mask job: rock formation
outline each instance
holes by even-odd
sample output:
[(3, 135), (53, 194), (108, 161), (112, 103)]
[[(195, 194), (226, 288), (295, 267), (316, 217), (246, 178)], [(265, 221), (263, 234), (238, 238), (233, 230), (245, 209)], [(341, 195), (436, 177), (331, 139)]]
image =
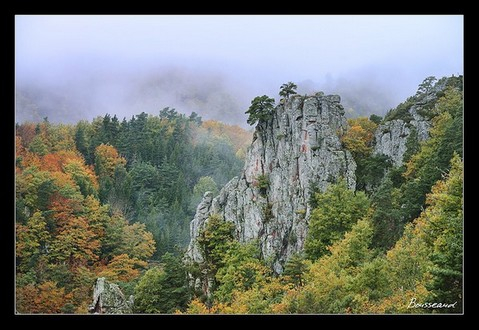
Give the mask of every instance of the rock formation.
[(220, 214), (224, 220), (234, 222), (236, 230), (235, 234), (240, 243), (258, 238), (264, 258), (272, 258), (275, 271), (281, 274), (284, 263), (291, 254), (302, 251), (307, 232), (311, 209), (309, 201), (314, 189), (325, 190), (328, 184), (344, 177), (350, 188), (355, 189), (355, 173), (356, 165), (350, 153), (341, 147), (340, 137), (348, 127), (339, 96), (319, 93), (312, 96), (293, 96), (282, 104), (276, 106), (270, 119), (258, 123), (245, 160), (245, 165), (240, 176), (234, 178), (224, 186), (216, 197), (207, 192), (198, 207), (195, 216), (190, 225), (191, 241), (186, 255), (193, 261), (202, 262), (202, 257), (196, 245), (196, 238), (211, 214)]
[(382, 154), (390, 157), (394, 166), (398, 166), (402, 165), (404, 155), (407, 150), (407, 141), (413, 131), (417, 134), (414, 138), (416, 143), (426, 140), (429, 136), (428, 130), (429, 130), (431, 123), (417, 112), (419, 105), (416, 104), (411, 106), (408, 110), (409, 113), (413, 119), (409, 121), (398, 119), (390, 120), (378, 126), (375, 135), (375, 139), (376, 143), (374, 149), (374, 154)]
[[(394, 115), (392, 120), (387, 120), (377, 128), (375, 135), (375, 142), (374, 153), (389, 156), (392, 161), (394, 166), (398, 166), (402, 165), (404, 155), (407, 150), (407, 142), (410, 137), (414, 139), (413, 143), (418, 143), (429, 138), (429, 130), (431, 126), (431, 111), (434, 111), (435, 104), (446, 88), (451, 85), (455, 86), (459, 84), (462, 79), (461, 77), (452, 77), (440, 79), (434, 86), (430, 86), (429, 89), (410, 98), (404, 103), (393, 110)], [(414, 132), (414, 136), (410, 135)]]
[(98, 278), (94, 287), (93, 297), (93, 301), (89, 308), (90, 313), (99, 314), (127, 314), (132, 313), (133, 300), (133, 296), (130, 296), (128, 300), (127, 300), (117, 284), (111, 283), (107, 281), (102, 277)]

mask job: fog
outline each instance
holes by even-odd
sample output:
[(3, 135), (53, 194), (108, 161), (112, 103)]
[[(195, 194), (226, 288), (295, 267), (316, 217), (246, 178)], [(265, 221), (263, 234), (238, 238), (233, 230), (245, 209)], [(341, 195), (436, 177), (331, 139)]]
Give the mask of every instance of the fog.
[(31, 16), (19, 15), (15, 21), (16, 121), (39, 120), (46, 116), (52, 122), (71, 123), (109, 113), (128, 118), (143, 111), (153, 114), (168, 106), (188, 115), (194, 110), (205, 119), (214, 119), (247, 127), (245, 112), (254, 96), (266, 94), (279, 101), (279, 86), (288, 81), (296, 82), (300, 95), (319, 91), (341, 95), (343, 105), (350, 115), (382, 114), (415, 93), (419, 83), (429, 75), (438, 77), (463, 74), (463, 16), (293, 16), (270, 15), (164, 16)]

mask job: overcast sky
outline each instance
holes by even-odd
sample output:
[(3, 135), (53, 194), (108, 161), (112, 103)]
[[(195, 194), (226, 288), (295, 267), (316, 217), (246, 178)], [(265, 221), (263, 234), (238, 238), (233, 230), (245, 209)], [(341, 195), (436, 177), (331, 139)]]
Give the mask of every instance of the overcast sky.
[(222, 104), (228, 104), (229, 119), (244, 120), (243, 114), (254, 96), (266, 94), (277, 98), (280, 84), (291, 81), (298, 84), (299, 92), (306, 93), (320, 90), (354, 95), (364, 94), (370, 98), (377, 99), (382, 95), (383, 101), (370, 106), (392, 107), (415, 93), (418, 84), (426, 77), (432, 75), (438, 77), (463, 74), (463, 16), (324, 16), (284, 15), (144, 16), (16, 16), (16, 71), (17, 83), (31, 83), (54, 89), (67, 87), (71, 89), (67, 93), (73, 97), (90, 98), (87, 118), (115, 109), (122, 115), (135, 114), (143, 107), (152, 114), (156, 108), (170, 105), (187, 114), (197, 107), (203, 116), (226, 120), (220, 114)]

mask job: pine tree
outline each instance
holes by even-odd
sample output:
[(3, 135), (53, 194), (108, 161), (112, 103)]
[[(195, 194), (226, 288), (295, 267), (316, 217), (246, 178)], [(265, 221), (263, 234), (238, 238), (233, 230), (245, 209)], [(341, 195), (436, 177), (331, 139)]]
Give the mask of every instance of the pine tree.
[(297, 85), (292, 82), (289, 82), (281, 85), (279, 95), (284, 97), (289, 100), (289, 96), (295, 94), (297, 94), (296, 89), (297, 89)]
[(257, 121), (262, 122), (267, 121), (272, 115), (274, 108), (274, 99), (265, 95), (259, 96), (254, 98), (251, 102), (251, 106), (249, 108), (245, 113), (249, 115), (247, 122), (250, 125), (254, 125)]
[(287, 260), (284, 271), (282, 275), (290, 277), (293, 283), (297, 286), (304, 286), (304, 273), (308, 270), (308, 266), (306, 262), (304, 257), (300, 254), (294, 254)]

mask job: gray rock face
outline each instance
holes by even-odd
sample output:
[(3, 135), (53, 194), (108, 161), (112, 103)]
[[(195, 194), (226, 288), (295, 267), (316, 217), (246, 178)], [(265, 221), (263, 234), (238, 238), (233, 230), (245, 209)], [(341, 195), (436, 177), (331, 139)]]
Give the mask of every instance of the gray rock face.
[(381, 154), (389, 156), (396, 167), (402, 165), (404, 155), (407, 150), (406, 143), (410, 135), (414, 130), (417, 134), (415, 143), (419, 143), (429, 138), (429, 130), (431, 126), (431, 120), (423, 116), (432, 110), (441, 93), (446, 89), (449, 78), (441, 78), (428, 92), (417, 95), (407, 100), (412, 102), (406, 112), (402, 117), (407, 117), (407, 120), (398, 119), (390, 120), (378, 126), (375, 135), (375, 139), (376, 143), (374, 149), (374, 154)]
[(406, 143), (413, 129), (415, 129), (417, 133), (417, 143), (427, 139), (429, 135), (428, 131), (431, 125), (430, 122), (417, 113), (417, 106), (413, 106), (408, 110), (414, 119), (408, 122), (400, 119), (395, 119), (379, 125), (375, 133), (375, 138), (376, 144), (374, 148), (374, 154), (382, 154), (390, 157), (395, 167), (402, 165), (404, 155), (407, 150)]
[[(211, 214), (220, 214), (224, 220), (234, 222), (236, 229), (236, 238), (243, 243), (258, 238), (264, 258), (272, 258), (276, 272), (282, 273), (284, 263), (291, 254), (302, 250), (307, 232), (311, 209), (309, 202), (314, 185), (322, 191), (332, 182), (343, 176), (351, 189), (355, 189), (355, 173), (356, 165), (350, 153), (342, 148), (339, 136), (346, 130), (347, 124), (339, 96), (335, 95), (324, 96), (322, 92), (312, 96), (294, 96), (283, 104), (276, 107), (272, 118), (257, 125), (252, 144), (248, 150), (242, 175), (233, 179), (222, 188), (218, 196), (214, 197), (208, 192), (198, 206), (195, 216), (190, 225), (191, 241), (186, 255), (193, 261), (202, 262), (202, 256), (196, 245), (196, 238)], [(259, 185), (262, 176), (267, 178), (267, 187)]]
[(127, 314), (132, 313), (133, 300), (133, 296), (130, 296), (128, 300), (127, 300), (117, 284), (111, 283), (107, 281), (102, 277), (97, 279), (95, 286), (94, 285), (93, 301), (89, 308), (90, 313), (99, 314)]

